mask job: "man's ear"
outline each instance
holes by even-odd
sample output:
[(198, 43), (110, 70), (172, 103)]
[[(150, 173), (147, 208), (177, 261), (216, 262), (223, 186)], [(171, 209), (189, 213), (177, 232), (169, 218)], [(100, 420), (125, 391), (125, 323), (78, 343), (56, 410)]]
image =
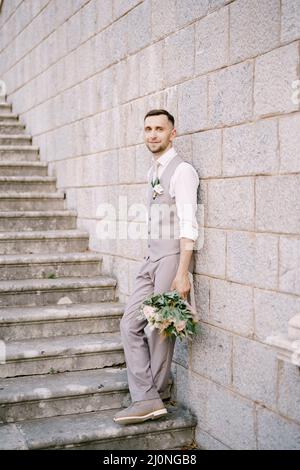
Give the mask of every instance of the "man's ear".
[(173, 138), (175, 138), (177, 133), (176, 128), (173, 128), (171, 132), (172, 139)]

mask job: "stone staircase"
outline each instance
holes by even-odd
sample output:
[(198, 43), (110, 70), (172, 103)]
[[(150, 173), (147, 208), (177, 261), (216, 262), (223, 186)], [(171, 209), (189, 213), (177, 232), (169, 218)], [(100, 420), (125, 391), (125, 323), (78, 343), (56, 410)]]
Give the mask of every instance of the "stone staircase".
[(178, 449), (193, 446), (196, 419), (189, 411), (170, 400), (171, 380), (164, 397), (169, 414), (158, 420), (127, 426), (117, 425), (112, 418), (117, 411), (130, 404), (130, 400), (122, 345), (119, 332), (119, 324), (124, 308), (116, 296), (116, 279), (101, 273), (102, 256), (88, 250), (89, 234), (76, 228), (76, 212), (65, 209), (64, 193), (56, 190), (56, 178), (47, 176), (47, 164), (39, 161), (39, 148), (31, 145), (31, 139), (6, 101), (0, 103), (0, 344), (0, 449), (148, 449)]

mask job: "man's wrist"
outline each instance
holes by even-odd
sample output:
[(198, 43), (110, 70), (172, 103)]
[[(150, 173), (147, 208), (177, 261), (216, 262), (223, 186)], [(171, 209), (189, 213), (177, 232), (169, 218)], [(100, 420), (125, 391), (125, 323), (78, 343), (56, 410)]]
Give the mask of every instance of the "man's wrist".
[(177, 271), (176, 276), (181, 276), (188, 275), (188, 268), (182, 267), (178, 267)]

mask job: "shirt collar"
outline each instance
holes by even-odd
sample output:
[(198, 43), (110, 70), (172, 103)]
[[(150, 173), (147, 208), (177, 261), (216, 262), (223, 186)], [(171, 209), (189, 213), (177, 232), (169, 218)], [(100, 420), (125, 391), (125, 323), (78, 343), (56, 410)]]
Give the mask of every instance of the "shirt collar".
[[(157, 163), (158, 161), (160, 165), (165, 166), (177, 155), (177, 153), (173, 146), (171, 148), (160, 156), (157, 160)], [(155, 158), (153, 157), (152, 156), (152, 160), (153, 164), (155, 162)]]

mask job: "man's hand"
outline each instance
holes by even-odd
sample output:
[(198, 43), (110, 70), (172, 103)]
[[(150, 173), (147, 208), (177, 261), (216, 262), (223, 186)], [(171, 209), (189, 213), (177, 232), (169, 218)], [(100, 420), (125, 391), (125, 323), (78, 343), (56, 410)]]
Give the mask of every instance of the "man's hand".
[(187, 300), (187, 296), (191, 288), (191, 285), (189, 280), (188, 273), (184, 274), (177, 274), (173, 281), (171, 285), (171, 290), (177, 290), (177, 291), (182, 299)]

